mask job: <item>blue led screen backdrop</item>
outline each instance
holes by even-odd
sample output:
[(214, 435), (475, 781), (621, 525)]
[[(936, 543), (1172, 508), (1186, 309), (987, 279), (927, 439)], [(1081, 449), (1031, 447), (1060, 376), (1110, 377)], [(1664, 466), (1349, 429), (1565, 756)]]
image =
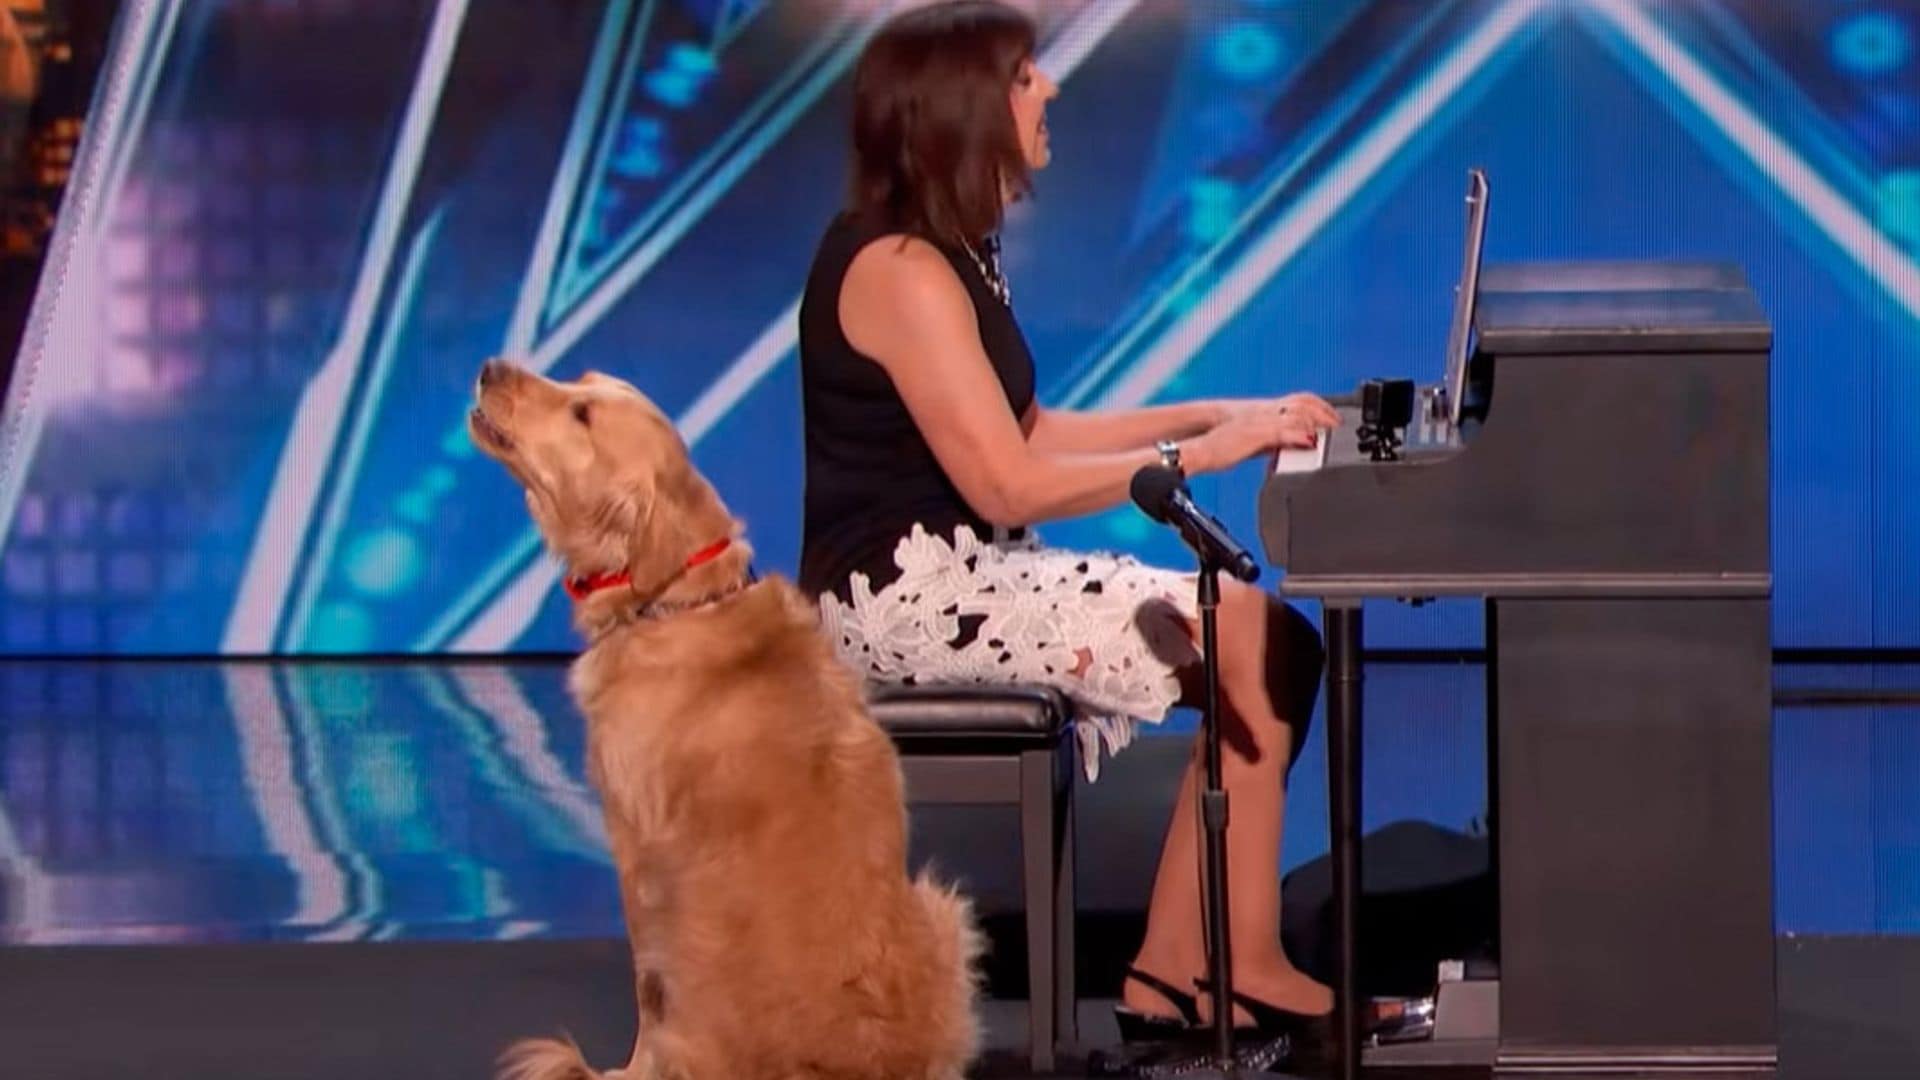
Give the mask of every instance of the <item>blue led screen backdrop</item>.
[[(597, 367), (638, 382), (678, 418), (702, 465), (749, 526), (763, 570), (789, 570), (797, 559), (800, 482), (793, 311), (813, 244), (841, 195), (848, 72), (863, 42), (898, 4), (867, 0), (332, 0), (128, 0), (121, 17), (7, 399), (0, 439), (0, 651), (11, 653), (487, 652), (573, 648), (564, 601), (511, 482), (468, 447), (461, 424), (478, 362), (506, 352), (562, 377)], [(1463, 172), (1478, 164), (1493, 178), (1489, 260), (1639, 258), (1728, 260), (1744, 267), (1775, 326), (1776, 641), (1783, 646), (1920, 646), (1920, 505), (1905, 494), (1920, 478), (1912, 413), (1920, 388), (1920, 4), (1464, 0), (1046, 0), (1041, 59), (1064, 88), (1050, 115), (1056, 160), (1006, 229), (1006, 264), (1048, 404), (1098, 408), (1188, 396), (1346, 390), (1369, 375), (1437, 376), (1460, 241)], [(1111, 547), (1182, 565), (1179, 543), (1126, 507), (1042, 530), (1055, 543)], [(1477, 642), (1478, 612), (1459, 604), (1384, 610), (1370, 623), (1375, 644), (1449, 647)], [(1259, 466), (1199, 481), (1196, 494), (1251, 543)]]

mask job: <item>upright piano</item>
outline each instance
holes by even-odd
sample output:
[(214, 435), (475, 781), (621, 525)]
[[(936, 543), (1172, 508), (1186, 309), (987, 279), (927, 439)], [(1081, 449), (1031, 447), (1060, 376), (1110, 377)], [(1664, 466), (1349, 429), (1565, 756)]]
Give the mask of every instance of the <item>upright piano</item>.
[(1421, 1046), (1366, 1048), (1368, 1067), (1397, 1057), (1489, 1065), (1498, 1076), (1774, 1076), (1776, 1059), (1772, 881), (1769, 404), (1770, 325), (1737, 266), (1659, 263), (1564, 263), (1485, 266), (1472, 319), (1476, 333), (1459, 423), (1429, 415), (1430, 392), (1398, 449), (1362, 448), (1353, 408), (1318, 459), (1277, 462), (1260, 492), (1260, 534), (1285, 596), (1322, 601), (1328, 652), (1327, 699), (1336, 913), (1336, 1075), (1355, 1077), (1360, 1060), (1355, 975), (1360, 823), (1363, 613), (1366, 603), (1467, 596), (1484, 600), (1490, 800), (1498, 890), (1498, 987), (1482, 986), (1483, 1022), (1442, 1013), (1436, 1039)]

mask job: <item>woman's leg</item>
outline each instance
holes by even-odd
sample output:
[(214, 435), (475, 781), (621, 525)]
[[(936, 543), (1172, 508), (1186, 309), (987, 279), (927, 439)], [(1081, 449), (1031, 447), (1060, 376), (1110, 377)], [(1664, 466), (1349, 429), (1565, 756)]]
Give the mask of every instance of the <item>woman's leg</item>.
[[(1232, 807), (1227, 838), (1234, 989), (1277, 1006), (1310, 1015), (1331, 1009), (1331, 991), (1293, 968), (1279, 945), (1279, 850), (1284, 818), (1285, 779), (1297, 736), (1309, 721), (1323, 659), (1317, 633), (1297, 612), (1251, 587), (1226, 581), (1218, 614), (1223, 747), (1222, 774)], [(1168, 827), (1150, 901), (1147, 932), (1134, 966), (1184, 989), (1206, 974), (1201, 855), (1203, 839), (1195, 807), (1203, 751), (1196, 737)], [(1172, 1015), (1172, 1006), (1152, 990), (1130, 979), (1122, 992), (1127, 1005), (1151, 1014)], [(1199, 704), (1204, 690), (1197, 666), (1183, 673), (1183, 704)]]

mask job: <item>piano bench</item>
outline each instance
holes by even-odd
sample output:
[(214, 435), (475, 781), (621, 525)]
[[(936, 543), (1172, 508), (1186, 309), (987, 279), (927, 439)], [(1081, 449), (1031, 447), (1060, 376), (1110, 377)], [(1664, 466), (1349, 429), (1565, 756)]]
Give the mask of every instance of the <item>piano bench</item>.
[(1029, 980), (1029, 1058), (1034, 1072), (1051, 1072), (1057, 1051), (1077, 1041), (1074, 977), (1074, 786), (1075, 740), (1071, 738), (1072, 704), (1058, 691), (1043, 687), (916, 684), (869, 687), (870, 713), (893, 740), (900, 755), (909, 805), (1007, 805), (1018, 806)]

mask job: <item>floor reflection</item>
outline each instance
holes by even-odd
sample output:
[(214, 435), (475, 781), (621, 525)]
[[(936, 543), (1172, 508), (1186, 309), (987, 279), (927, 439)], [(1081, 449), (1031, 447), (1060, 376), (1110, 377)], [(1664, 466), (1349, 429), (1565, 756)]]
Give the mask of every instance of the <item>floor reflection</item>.
[[(68, 943), (618, 936), (622, 926), (598, 803), (583, 781), (583, 730), (558, 663), (0, 662), (0, 942)], [(1920, 933), (1920, 705), (1786, 705), (1776, 712), (1776, 908), (1782, 931), (1816, 933)], [(1483, 810), (1482, 671), (1474, 664), (1376, 665), (1369, 670), (1367, 825), (1414, 818), (1471, 831)], [(1132, 865), (1164, 824), (1111, 782), (1082, 798), (1082, 896), (1132, 895)], [(1325, 850), (1324, 758), (1317, 724), (1292, 780), (1286, 851), (1289, 868)], [(1781, 688), (1920, 686), (1920, 667), (1782, 666)], [(1145, 738), (1185, 739), (1191, 719), (1148, 730)], [(968, 858), (964, 838), (943, 856)]]

